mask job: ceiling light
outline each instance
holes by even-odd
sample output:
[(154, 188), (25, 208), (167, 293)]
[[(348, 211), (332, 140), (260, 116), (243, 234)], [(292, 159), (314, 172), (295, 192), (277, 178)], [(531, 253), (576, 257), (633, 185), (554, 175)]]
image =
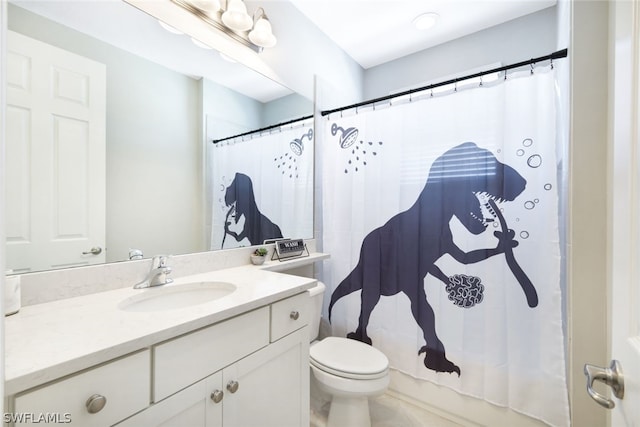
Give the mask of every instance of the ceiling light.
[(434, 13), (425, 13), (416, 17), (413, 21), (415, 28), (422, 31), (428, 30), (434, 27), (438, 22), (440, 18), (438, 14)]
[(251, 42), (258, 46), (269, 48), (275, 46), (277, 40), (273, 34), (271, 25), (263, 9), (260, 7), (254, 16), (254, 20), (256, 14), (261, 13), (258, 18), (248, 36)]
[(247, 11), (246, 6), (242, 0), (228, 0), (227, 10), (222, 15), (222, 22), (230, 29), (238, 31), (245, 31), (251, 29), (253, 22)]

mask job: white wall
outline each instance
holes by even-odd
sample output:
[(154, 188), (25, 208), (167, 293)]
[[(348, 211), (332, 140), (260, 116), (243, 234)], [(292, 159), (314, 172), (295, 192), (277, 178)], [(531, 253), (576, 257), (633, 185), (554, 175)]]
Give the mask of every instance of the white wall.
[(270, 1), (265, 5), (252, 1), (246, 1), (249, 10), (254, 10), (259, 6), (264, 6), (278, 40), (277, 48), (267, 49), (260, 54), (261, 59), (275, 71), (287, 87), (309, 99), (314, 99), (314, 76), (318, 76), (334, 87), (340, 88), (338, 95), (341, 103), (348, 104), (362, 100), (363, 94), (363, 69), (328, 37), (323, 33), (288, 1)]
[[(7, 18), (6, 2), (0, 2), (0, 66), (0, 106), (0, 129), (5, 129), (6, 87), (6, 67), (4, 66), (6, 59), (6, 16)], [(6, 242), (5, 231), (5, 185), (3, 174), (0, 178), (0, 225), (0, 242)], [(4, 356), (5, 352), (4, 343), (4, 322), (1, 322), (0, 327), (0, 395), (4, 396), (4, 380), (5, 376), (4, 365)], [(0, 132), (0, 170), (5, 171), (5, 132)], [(5, 245), (0, 243), (0, 272), (4, 273), (5, 269)], [(0, 312), (4, 317), (4, 292), (0, 292)], [(4, 274), (0, 274), (0, 289), (4, 290), (5, 282), (5, 278)], [(5, 413), (5, 399), (0, 400), (0, 412)]]
[(556, 8), (552, 7), (473, 34), (398, 59), (366, 70), (364, 74), (364, 94), (366, 99), (370, 99), (407, 89), (419, 87), (431, 83), (437, 83), (439, 79), (462, 75), (467, 71), (500, 62), (503, 66), (536, 57), (546, 55), (556, 50)]

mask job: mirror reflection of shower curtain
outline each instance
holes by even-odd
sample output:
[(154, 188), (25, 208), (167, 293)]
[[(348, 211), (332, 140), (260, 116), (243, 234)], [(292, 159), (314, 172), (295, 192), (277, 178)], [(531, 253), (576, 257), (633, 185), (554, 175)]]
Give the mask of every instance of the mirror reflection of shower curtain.
[(561, 255), (559, 250), (557, 156), (555, 70), (536, 68), (534, 75), (510, 73), (508, 79), (465, 88), (459, 84), (456, 93), (423, 94), (405, 102), (396, 99), (392, 105), (331, 114), (323, 121), (322, 162), (323, 196), (323, 251), (332, 254), (324, 273), (332, 297), (323, 315), (330, 316), (333, 334), (372, 343), (389, 357), (391, 367), (418, 380), (425, 380), (559, 426), (569, 426), (560, 280)]
[(269, 131), (226, 141), (208, 147), (209, 181), (206, 186), (212, 204), (210, 221), (211, 239), (210, 249), (215, 250), (259, 244), (266, 238), (309, 238), (313, 236), (313, 162), (314, 144), (313, 120), (309, 119)]

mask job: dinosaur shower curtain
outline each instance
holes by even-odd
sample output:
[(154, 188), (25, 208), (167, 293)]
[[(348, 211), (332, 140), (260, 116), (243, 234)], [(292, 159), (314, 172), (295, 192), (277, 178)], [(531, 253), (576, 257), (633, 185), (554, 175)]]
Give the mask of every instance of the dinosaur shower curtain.
[(372, 343), (389, 357), (391, 368), (522, 413), (556, 426), (569, 426), (563, 330), (558, 219), (558, 166), (556, 137), (555, 70), (536, 68), (534, 75), (511, 75), (505, 81), (425, 95), (395, 105), (328, 115), (325, 122), (322, 149), (323, 161), (323, 250), (332, 256), (324, 273), (332, 296), (324, 314), (330, 317), (333, 334)]
[(210, 180), (208, 187), (212, 206), (211, 231), (211, 249), (222, 249), (262, 244), (265, 240), (279, 238), (305, 238), (313, 235), (313, 164), (314, 142), (313, 120), (307, 120), (287, 125), (261, 134), (237, 138), (216, 144), (209, 150)]

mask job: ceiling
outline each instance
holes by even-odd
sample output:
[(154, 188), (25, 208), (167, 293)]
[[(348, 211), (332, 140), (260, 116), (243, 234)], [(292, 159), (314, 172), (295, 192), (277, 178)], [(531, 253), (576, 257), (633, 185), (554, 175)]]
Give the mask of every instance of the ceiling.
[[(364, 68), (369, 68), (554, 5), (557, 0), (288, 0), (322, 31)], [(9, 0), (14, 4), (108, 43), (184, 74), (196, 77), (204, 77), (262, 102), (268, 102), (293, 92), (240, 64), (223, 60), (217, 52), (196, 47), (187, 36), (172, 34), (162, 29), (156, 20), (120, 0)], [(430, 31), (420, 32), (413, 27), (412, 21), (419, 13), (435, 12), (441, 15), (438, 24)], [(286, 0), (261, 0), (268, 9), (268, 2)], [(274, 33), (279, 36), (278, 29), (274, 27)]]
[[(365, 69), (408, 55), (552, 6), (556, 4), (556, 0), (290, 0), (300, 11), (349, 55)], [(417, 30), (411, 23), (419, 14), (433, 12), (439, 14), (439, 20), (435, 27), (426, 31)]]

